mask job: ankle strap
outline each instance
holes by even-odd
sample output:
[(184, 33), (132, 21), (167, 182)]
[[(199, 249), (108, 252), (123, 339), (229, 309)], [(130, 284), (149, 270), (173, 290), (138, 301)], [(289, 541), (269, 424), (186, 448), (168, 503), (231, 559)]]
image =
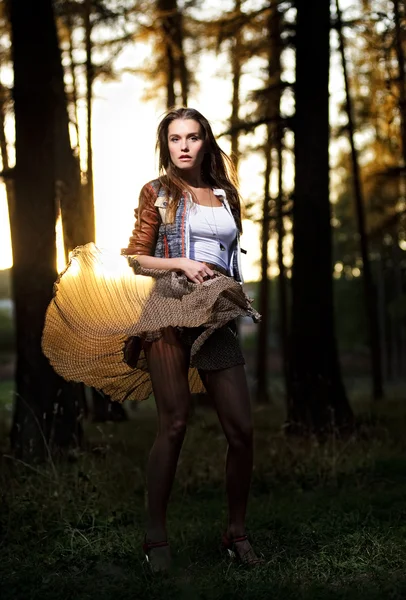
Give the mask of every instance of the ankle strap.
[(144, 544), (149, 549), (167, 546), (169, 545), (168, 541), (153, 542), (145, 541)]
[(228, 536), (225, 532), (224, 537), (224, 538), (229, 544), (245, 541), (249, 538), (248, 537), (246, 534), (242, 536), (238, 536), (233, 538), (228, 537)]
[(248, 538), (247, 534), (242, 536), (236, 537), (231, 539), (230, 541), (234, 543), (239, 542), (246, 541)]

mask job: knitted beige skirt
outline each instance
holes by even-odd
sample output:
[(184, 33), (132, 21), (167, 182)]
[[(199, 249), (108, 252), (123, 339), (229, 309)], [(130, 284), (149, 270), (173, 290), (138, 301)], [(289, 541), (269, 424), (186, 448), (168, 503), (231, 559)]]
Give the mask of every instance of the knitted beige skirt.
[[(146, 399), (151, 393), (152, 387), (143, 348), (143, 342), (158, 339), (165, 327), (190, 328), (201, 328), (191, 347), (192, 359), (212, 334), (239, 316), (250, 316), (256, 321), (260, 318), (239, 283), (230, 277), (217, 273), (209, 280), (201, 284), (193, 284), (182, 274), (170, 271), (143, 269), (135, 258), (100, 249), (91, 243), (74, 249), (69, 263), (55, 284), (53, 298), (47, 310), (42, 340), (42, 349), (56, 372), (68, 381), (82, 382), (98, 389), (117, 401)], [(191, 393), (205, 391), (196, 368), (189, 368), (189, 382)]]

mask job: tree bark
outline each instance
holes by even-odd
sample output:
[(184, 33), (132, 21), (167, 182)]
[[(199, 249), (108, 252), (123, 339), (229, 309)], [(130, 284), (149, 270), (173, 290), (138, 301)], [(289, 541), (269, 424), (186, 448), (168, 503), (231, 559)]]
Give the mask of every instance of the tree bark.
[(82, 202), (83, 208), (86, 213), (85, 221), (86, 225), (85, 230), (86, 242), (95, 242), (95, 225), (94, 202), (93, 165), (92, 140), (92, 108), (93, 92), (94, 70), (92, 59), (92, 38), (91, 40), (92, 30), (91, 16), (92, 8), (92, 0), (84, 0), (84, 22), (85, 36), (86, 58), (86, 94), (87, 116), (87, 174), (85, 202)]
[(291, 412), (288, 416), (290, 432), (316, 431), (324, 432), (352, 424), (352, 412), (347, 399), (341, 375), (336, 340), (333, 308), (331, 211), (329, 199), (329, 50), (330, 10), (329, 3), (324, 0), (315, 0), (310, 4), (297, 2), (296, 65), (295, 165), (295, 195), (293, 212), (294, 258), (292, 273), (292, 297), (290, 367)]
[[(230, 126), (232, 131), (231, 136), (231, 156), (234, 162), (234, 165), (237, 171), (240, 157), (239, 146), (239, 130), (236, 128), (239, 122), (240, 94), (241, 64), (241, 48), (242, 38), (240, 28), (235, 33), (231, 48), (231, 57), (230, 55), (232, 70), (232, 110), (230, 120)], [(234, 10), (236, 15), (241, 14), (241, 0), (235, 0)]]
[(266, 404), (269, 400), (267, 369), (269, 325), (269, 317), (270, 309), (269, 305), (268, 252), (268, 247), (270, 232), (270, 212), (271, 208), (270, 183), (272, 168), (272, 150), (277, 144), (277, 133), (280, 127), (281, 73), (281, 65), (280, 60), (281, 50), (280, 27), (280, 16), (273, 0), (271, 0), (269, 8), (268, 31), (269, 46), (268, 57), (268, 73), (267, 84), (270, 89), (265, 99), (266, 115), (272, 123), (267, 125), (267, 137), (265, 145), (265, 170), (264, 197), (262, 211), (261, 251), (261, 279), (259, 287), (259, 310), (262, 316), (259, 326), (257, 353), (257, 402)]
[(176, 30), (174, 26), (174, 18), (177, 11), (177, 0), (158, 0), (158, 8), (162, 25), (163, 38), (165, 50), (165, 57), (167, 69), (166, 90), (167, 90), (166, 99), (167, 109), (174, 107), (176, 103), (175, 85), (176, 77), (176, 63), (174, 53), (174, 43), (176, 34)]
[(2, 168), (6, 190), (8, 208), (10, 223), (13, 221), (15, 210), (14, 185), (10, 170), (8, 155), (7, 142), (5, 129), (6, 111), (6, 106), (9, 99), (9, 90), (0, 82), (0, 148), (2, 164)]
[(66, 25), (68, 32), (68, 41), (69, 47), (68, 51), (69, 57), (69, 67), (72, 80), (72, 101), (74, 112), (74, 124), (76, 132), (77, 144), (77, 155), (79, 163), (79, 171), (80, 169), (80, 136), (79, 125), (78, 102), (78, 88), (76, 74), (76, 67), (73, 54), (73, 22), (72, 17), (69, 12), (66, 17)]
[(284, 195), (283, 184), (283, 128), (282, 123), (279, 123), (277, 131), (277, 139), (276, 143), (278, 160), (278, 192), (276, 204), (276, 221), (277, 243), (277, 258), (279, 273), (278, 279), (279, 333), (279, 345), (282, 357), (282, 371), (284, 382), (287, 407), (287, 414), (291, 412), (290, 399), (291, 401), (289, 370), (288, 364), (289, 344), (288, 307), (288, 303), (286, 269), (284, 264), (283, 241), (285, 233), (283, 215), (283, 199)]
[[(58, 428), (58, 417), (53, 414), (59, 411), (58, 396), (63, 394), (66, 384), (55, 374), (41, 350), (41, 338), (46, 308), (51, 298), (56, 274), (56, 250), (55, 229), (57, 209), (56, 203), (57, 167), (58, 156), (55, 137), (59, 129), (58, 121), (63, 84), (60, 80), (61, 61), (51, 0), (42, 0), (22, 6), (18, 0), (10, 0), (10, 15), (12, 35), (12, 54), (14, 70), (14, 87), (13, 91), (16, 134), (15, 209), (11, 223), (13, 259), (12, 279), (15, 310), (17, 361), (15, 388), (16, 395), (11, 440), (15, 452), (26, 460), (44, 459), (50, 450), (51, 437)], [(71, 443), (73, 435), (80, 436), (80, 427), (75, 414), (66, 443)]]
[(406, 92), (405, 69), (405, 59), (402, 42), (401, 20), (399, 6), (399, 0), (393, 0), (395, 27), (395, 43), (398, 66), (399, 107), (399, 109), (401, 124), (401, 130), (403, 169), (406, 169)]
[(370, 363), (373, 399), (377, 400), (383, 398), (382, 370), (377, 296), (377, 292), (373, 279), (368, 250), (368, 242), (366, 228), (366, 223), (362, 193), (358, 155), (354, 139), (355, 130), (353, 118), (353, 110), (348, 78), (343, 35), (341, 14), (339, 0), (336, 0), (337, 27), (344, 77), (346, 100), (346, 109), (348, 121), (348, 130), (351, 152), (355, 205), (363, 266), (363, 276), (365, 303), (368, 319), (369, 329)]
[(58, 45), (60, 58), (59, 62), (55, 62), (54, 89), (56, 101), (54, 125), (55, 131), (55, 154), (56, 196), (57, 205), (60, 205), (64, 242), (65, 260), (67, 261), (71, 250), (83, 242), (81, 233), (83, 212), (81, 205), (81, 187), (79, 159), (72, 152), (69, 128), (69, 118), (66, 93), (64, 82), (64, 72)]
[(270, 226), (270, 182), (272, 167), (272, 159), (271, 155), (272, 147), (272, 135), (271, 126), (267, 125), (267, 140), (265, 148), (265, 156), (264, 193), (262, 211), (261, 250), (261, 277), (259, 285), (259, 311), (261, 315), (261, 321), (258, 326), (257, 357), (256, 365), (257, 369), (257, 379), (256, 402), (260, 404), (266, 404), (269, 402), (268, 383), (268, 346), (269, 324), (269, 287), (268, 268), (269, 264), (268, 255), (268, 249)]
[(278, 187), (276, 201), (276, 215), (277, 249), (277, 260), (279, 272), (278, 280), (279, 332), (279, 345), (282, 358), (282, 371), (285, 387), (287, 406), (287, 411), (289, 415), (289, 402), (290, 398), (289, 389), (290, 382), (288, 368), (288, 308), (286, 271), (283, 258), (283, 240), (285, 234), (283, 216), (283, 143), (284, 127), (281, 112), (282, 78), (281, 80), (281, 54), (282, 50), (281, 31), (281, 16), (273, 0), (271, 0), (270, 6), (271, 10), (269, 18), (270, 44), (271, 52), (269, 62), (269, 84), (274, 86), (273, 99), (271, 106), (270, 116), (276, 121), (274, 125), (274, 144), (277, 156), (278, 182)]
[(179, 55), (178, 60), (178, 64), (179, 78), (181, 90), (182, 103), (185, 108), (188, 104), (189, 86), (189, 76), (184, 49), (184, 42), (183, 17), (178, 8), (176, 16), (178, 35), (177, 33), (178, 45), (178, 51)]
[[(189, 77), (184, 50), (184, 42), (183, 17), (178, 5), (177, 0), (157, 0), (157, 7), (163, 36), (164, 56), (167, 74), (166, 81), (166, 99), (167, 109), (173, 108), (180, 100), (184, 106), (187, 106), (189, 89)], [(179, 83), (180, 90), (180, 94), (176, 93), (176, 84)]]

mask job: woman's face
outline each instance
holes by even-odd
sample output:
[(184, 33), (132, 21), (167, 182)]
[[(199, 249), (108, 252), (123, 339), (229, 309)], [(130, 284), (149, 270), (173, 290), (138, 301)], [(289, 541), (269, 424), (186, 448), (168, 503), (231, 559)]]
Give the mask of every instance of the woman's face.
[(192, 119), (176, 119), (170, 123), (168, 130), (168, 145), (171, 161), (178, 169), (187, 170), (200, 169), (204, 157), (206, 144), (203, 139), (201, 126), (198, 122)]

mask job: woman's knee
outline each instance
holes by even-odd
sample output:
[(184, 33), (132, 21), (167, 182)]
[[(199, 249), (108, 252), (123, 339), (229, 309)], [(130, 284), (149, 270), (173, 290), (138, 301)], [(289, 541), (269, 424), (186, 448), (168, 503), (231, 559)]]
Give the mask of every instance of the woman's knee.
[(160, 423), (160, 433), (167, 436), (171, 442), (176, 443), (182, 442), (184, 438), (186, 432), (187, 426), (187, 416), (178, 416), (166, 420)]
[(252, 424), (249, 423), (245, 424), (241, 424), (237, 426), (233, 426), (227, 433), (227, 439), (229, 446), (238, 449), (244, 449), (248, 450), (252, 448), (253, 442), (253, 429)]

